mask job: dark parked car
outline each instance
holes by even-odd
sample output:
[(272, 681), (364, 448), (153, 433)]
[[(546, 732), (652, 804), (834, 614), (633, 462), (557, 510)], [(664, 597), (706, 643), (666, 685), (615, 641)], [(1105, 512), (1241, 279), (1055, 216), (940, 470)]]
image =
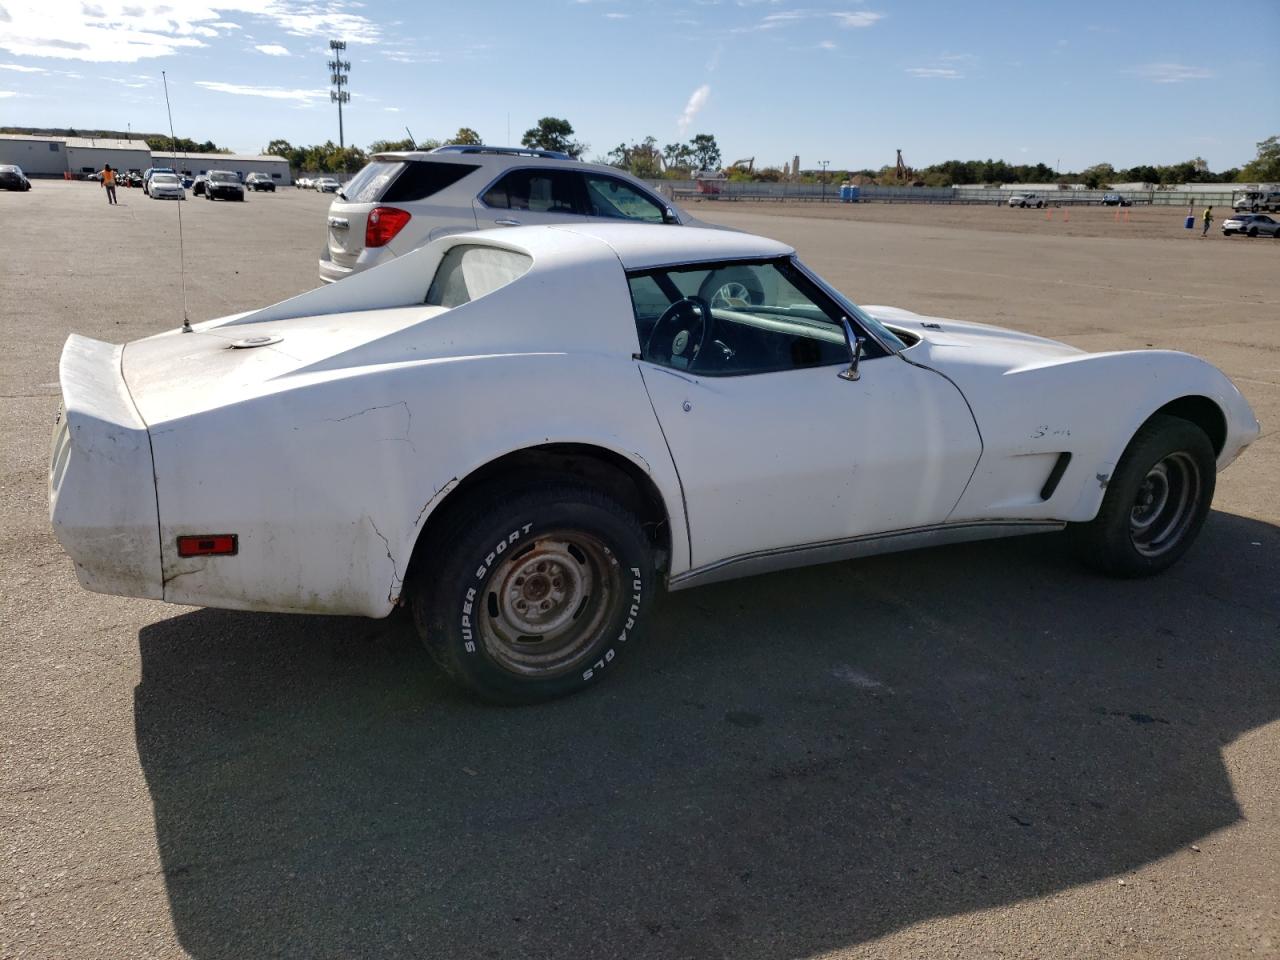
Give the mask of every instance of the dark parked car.
[(1117, 206), (1126, 207), (1131, 205), (1131, 201), (1117, 193), (1106, 193), (1102, 200), (1102, 204), (1108, 206)]
[(246, 187), (258, 192), (262, 191), (275, 192), (276, 186), (274, 182), (269, 175), (262, 173), (250, 173), (246, 178), (244, 182)]
[(209, 172), (204, 194), (208, 200), (223, 199), (241, 201), (245, 200), (245, 188), (234, 172), (214, 170)]
[(15, 165), (0, 165), (0, 189), (22, 191), (31, 190), (30, 182), (26, 177), (21, 168)]
[(205, 190), (208, 182), (208, 176), (204, 174), (199, 174), (193, 181), (191, 188), (193, 196), (201, 196), (205, 194)]
[(1280, 237), (1280, 222), (1265, 214), (1248, 214), (1238, 213), (1232, 215), (1222, 223), (1222, 231), (1225, 237), (1238, 233), (1253, 237), (1265, 236), (1274, 237)]

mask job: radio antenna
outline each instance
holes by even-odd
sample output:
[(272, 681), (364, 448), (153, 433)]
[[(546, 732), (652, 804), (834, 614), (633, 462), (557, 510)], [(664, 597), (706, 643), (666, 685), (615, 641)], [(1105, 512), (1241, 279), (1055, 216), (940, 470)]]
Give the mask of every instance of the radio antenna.
[[(188, 333), (194, 332), (189, 320), (185, 276), (185, 254), (184, 250), (182, 216), (182, 203), (185, 198), (185, 188), (184, 195), (178, 202), (178, 221), (180, 264), (180, 275), (182, 294), (183, 316), (182, 333)], [(164, 90), (171, 137), (171, 149), (176, 161), (176, 139), (174, 132), (171, 109), (167, 85), (167, 74), (162, 70), (162, 79)], [(181, 173), (178, 180), (181, 187)]]

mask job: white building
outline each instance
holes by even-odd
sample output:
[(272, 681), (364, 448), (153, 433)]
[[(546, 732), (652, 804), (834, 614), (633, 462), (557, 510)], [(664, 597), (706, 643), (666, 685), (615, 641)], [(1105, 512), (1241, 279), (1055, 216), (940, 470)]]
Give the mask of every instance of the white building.
[(100, 171), (108, 164), (115, 170), (145, 170), (150, 164), (151, 153), (146, 142), (119, 139), (63, 137), (66, 160), (66, 169), (74, 175), (87, 174)]
[(29, 176), (62, 176), (67, 170), (65, 138), (50, 136), (35, 136), (11, 134), (0, 134), (0, 164), (16, 164)]
[(171, 167), (184, 175), (196, 176), (212, 170), (226, 170), (246, 176), (255, 172), (268, 174), (277, 185), (290, 185), (292, 181), (287, 158), (269, 155), (209, 154), (180, 151), (176, 152), (152, 151), (150, 166)]

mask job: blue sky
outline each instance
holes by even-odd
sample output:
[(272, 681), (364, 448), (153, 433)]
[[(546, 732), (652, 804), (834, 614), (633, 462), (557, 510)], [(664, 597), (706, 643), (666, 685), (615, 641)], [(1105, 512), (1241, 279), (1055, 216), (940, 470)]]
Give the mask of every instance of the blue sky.
[(278, 136), (297, 144), (337, 139), (336, 109), (329, 104), (326, 43), (331, 36), (347, 38), (353, 99), (345, 113), (346, 141), (363, 146), (377, 138), (447, 137), (463, 124), (477, 129), (488, 143), (514, 142), (543, 115), (566, 117), (594, 156), (651, 133), (663, 145), (704, 131), (716, 134), (726, 161), (747, 156), (778, 165), (799, 153), (803, 166), (874, 167), (893, 162), (896, 148), (916, 167), (949, 159), (999, 158), (1076, 169), (1104, 160), (1120, 166), (1204, 157), (1215, 171), (1253, 159), (1256, 141), (1280, 132), (1280, 71), (1270, 46), (1247, 38), (1280, 39), (1280, 4), (1273, 0), (1137, 3), (952, 2), (877, 0), (527, 0), (521, 3), (381, 0), (0, 0), (0, 124), (163, 131), (167, 126), (159, 74), (167, 71), (177, 134), (254, 152)]

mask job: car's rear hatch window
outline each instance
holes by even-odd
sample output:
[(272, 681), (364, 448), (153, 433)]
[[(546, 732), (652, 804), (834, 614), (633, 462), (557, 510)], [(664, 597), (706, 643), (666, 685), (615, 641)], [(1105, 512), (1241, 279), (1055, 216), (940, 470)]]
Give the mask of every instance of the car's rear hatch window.
[(424, 199), (454, 184), (476, 169), (478, 165), (432, 161), (401, 161), (375, 160), (364, 167), (343, 190), (346, 200), (354, 203), (377, 202), (387, 203), (406, 202)]

